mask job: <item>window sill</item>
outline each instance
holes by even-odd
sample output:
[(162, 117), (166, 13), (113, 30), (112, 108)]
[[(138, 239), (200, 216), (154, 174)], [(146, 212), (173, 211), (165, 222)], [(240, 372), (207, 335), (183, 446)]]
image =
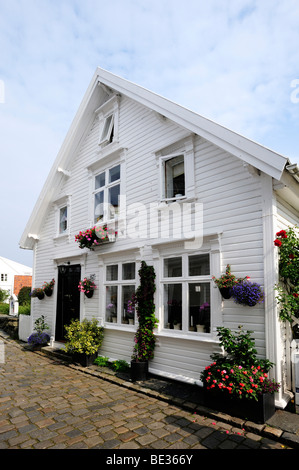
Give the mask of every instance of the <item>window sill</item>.
[(158, 337), (164, 337), (180, 339), (195, 341), (214, 343), (215, 343), (219, 342), (213, 337), (211, 333), (188, 332), (184, 332), (181, 330), (163, 329), (155, 335)]
[(177, 202), (179, 203), (190, 202), (188, 203), (194, 202), (198, 199), (194, 196), (183, 196), (178, 198), (160, 199), (159, 204), (159, 208), (160, 210), (163, 206), (167, 206), (169, 204)]
[(70, 235), (70, 233), (68, 232), (64, 232), (66, 233), (59, 234), (53, 237), (54, 244), (55, 243), (61, 241), (66, 241), (64, 240), (69, 239)]
[(116, 323), (104, 322), (104, 328), (106, 329), (122, 331), (126, 331), (135, 333), (136, 331), (136, 324), (133, 325), (129, 324), (122, 324)]

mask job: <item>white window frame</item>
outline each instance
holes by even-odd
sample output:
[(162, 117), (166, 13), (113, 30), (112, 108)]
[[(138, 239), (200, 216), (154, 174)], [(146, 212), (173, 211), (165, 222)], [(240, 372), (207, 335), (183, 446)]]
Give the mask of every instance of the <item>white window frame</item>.
[[(68, 211), (68, 207), (67, 205), (63, 205), (59, 210), (59, 225), (58, 232), (59, 230), (59, 235), (63, 235), (68, 232), (69, 224), (68, 215), (69, 217)], [(64, 209), (66, 210), (66, 228), (62, 230), (61, 229), (61, 214)]]
[[(101, 225), (118, 220), (120, 212), (120, 197), (122, 193), (122, 164), (119, 162), (115, 162), (114, 164), (99, 171), (95, 172), (93, 176), (92, 207), (92, 225)], [(111, 217), (109, 201), (109, 190), (118, 184), (120, 188), (119, 199), (118, 213)], [(95, 202), (96, 194), (101, 193), (99, 192), (103, 192), (104, 199), (103, 200), (103, 210), (104, 208), (103, 218), (97, 221), (95, 219)], [(109, 182), (109, 177), (110, 171), (117, 167), (119, 165), (120, 178), (110, 183)], [(101, 187), (96, 189), (96, 177), (102, 174), (105, 174), (105, 184)]]
[[(54, 238), (55, 240), (60, 239), (71, 236), (70, 235), (71, 213), (71, 196), (69, 195), (65, 195), (54, 201), (55, 221), (56, 230), (56, 234)], [(67, 210), (67, 227), (65, 231), (61, 232), (60, 229), (60, 215), (61, 211), (65, 206)]]
[[(176, 153), (174, 154), (168, 155), (164, 157), (161, 157), (160, 161), (161, 169), (160, 167), (161, 183), (161, 199), (166, 202), (171, 201), (175, 201), (181, 199), (185, 199), (186, 197), (186, 181), (185, 158), (185, 154), (183, 153)], [(184, 158), (183, 159), (184, 169), (184, 182), (185, 180), (184, 186), (185, 186), (184, 190), (184, 194), (179, 194), (175, 195), (172, 197), (167, 197), (167, 193), (168, 189), (167, 187), (170, 183), (166, 180), (168, 179), (167, 174), (167, 165), (170, 161), (180, 157)]]
[[(194, 148), (193, 136), (188, 136), (180, 141), (173, 143), (166, 148), (155, 152), (157, 163), (159, 170), (159, 198), (161, 202), (170, 203), (174, 201), (179, 201), (194, 200), (196, 195), (195, 192), (195, 171)], [(165, 186), (165, 166), (168, 161), (179, 156), (183, 156), (184, 162), (185, 195), (180, 196), (175, 196), (171, 198), (166, 197)]]
[[(119, 113), (119, 107), (120, 95), (117, 94), (112, 96), (95, 111), (96, 115), (98, 115), (99, 125), (99, 138), (98, 143), (100, 150), (104, 148), (113, 144), (117, 144), (118, 142)], [(109, 125), (107, 125), (108, 121), (111, 118)]]
[[(171, 335), (175, 334), (186, 335), (193, 337), (197, 336), (210, 337), (212, 332), (213, 318), (213, 303), (212, 298), (213, 294), (212, 277), (211, 271), (212, 267), (212, 254), (208, 249), (207, 251), (195, 252), (175, 252), (170, 255), (162, 256), (160, 265), (161, 275), (160, 283), (161, 287), (161, 310), (162, 314), (161, 323), (161, 331), (166, 332)], [(189, 318), (189, 284), (208, 284), (210, 288), (210, 297), (209, 301), (210, 305), (210, 332), (196, 332), (196, 324), (193, 325), (194, 331), (190, 331)], [(165, 304), (166, 300), (165, 295), (165, 286), (172, 284), (182, 284), (182, 320), (181, 329), (177, 330), (166, 327), (166, 319)], [(209, 274), (200, 276), (189, 276), (188, 270), (189, 268), (189, 256), (193, 256), (196, 255), (209, 255)], [(182, 258), (182, 276), (174, 277), (164, 276), (164, 261), (171, 258)]]
[[(105, 326), (123, 328), (135, 329), (137, 320), (136, 313), (136, 309), (134, 312), (134, 324), (125, 323), (124, 319), (126, 316), (124, 311), (122, 311), (123, 288), (127, 286), (134, 286), (134, 292), (136, 291), (138, 283), (137, 279), (138, 275), (138, 269), (139, 267), (136, 261), (132, 259), (130, 260), (114, 261), (107, 263), (103, 264), (104, 272), (104, 290), (103, 294), (104, 300), (104, 314), (103, 314)], [(112, 318), (116, 313), (116, 322), (106, 320), (109, 314), (107, 311), (107, 297), (106, 293), (108, 287), (115, 287), (117, 294), (117, 310), (110, 313)], [(132, 264), (135, 263), (135, 275), (134, 279), (122, 279), (122, 273), (123, 265), (128, 264)], [(118, 275), (117, 280), (107, 280), (107, 270), (109, 266), (118, 266)]]

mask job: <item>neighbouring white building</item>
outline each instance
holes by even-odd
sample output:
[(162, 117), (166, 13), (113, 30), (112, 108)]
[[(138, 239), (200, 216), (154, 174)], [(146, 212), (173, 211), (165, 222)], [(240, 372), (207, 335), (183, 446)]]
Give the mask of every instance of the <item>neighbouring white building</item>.
[[(253, 331), (258, 353), (276, 364), (273, 373), (282, 386), (276, 398), (276, 405), (284, 408), (291, 394), (290, 328), (279, 321), (274, 289), (278, 277), (277, 254), (273, 242), (276, 231), (298, 223), (299, 208), (298, 168), (285, 157), (135, 84), (98, 68), (92, 79), (22, 236), (20, 247), (33, 250), (33, 288), (55, 278), (54, 294), (42, 300), (32, 299), (31, 322), (43, 313), (56, 341), (64, 340), (64, 326), (73, 318), (98, 318), (105, 328), (104, 342), (100, 353), (111, 358), (131, 360), (137, 321), (128, 308), (128, 301), (138, 285), (138, 269), (142, 260), (154, 266), (156, 275), (156, 314), (159, 319), (155, 356), (148, 369), (153, 373), (191, 382), (198, 381), (200, 373), (210, 361), (210, 355), (219, 348), (216, 327), (225, 326), (235, 330), (239, 324)], [(223, 274), (228, 263), (236, 277), (249, 277), (263, 286), (266, 301), (253, 307), (241, 306), (222, 298), (212, 279)], [(115, 240), (89, 250), (80, 248), (75, 236), (81, 231), (105, 223), (118, 231)], [(94, 278), (97, 288), (91, 299), (78, 290), (78, 282), (86, 276)], [(199, 322), (203, 326), (197, 331), (196, 326)]]
[[(14, 294), (16, 285), (16, 278), (19, 286), (19, 280), (23, 279), (25, 285), (32, 285), (31, 284), (32, 268), (6, 258), (0, 256), (0, 289), (7, 291), (10, 295)], [(27, 279), (29, 284), (26, 283)]]

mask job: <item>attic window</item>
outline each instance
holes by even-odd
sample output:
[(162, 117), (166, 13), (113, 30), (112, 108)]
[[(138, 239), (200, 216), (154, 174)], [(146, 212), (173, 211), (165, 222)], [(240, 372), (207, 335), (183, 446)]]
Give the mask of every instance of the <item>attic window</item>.
[(114, 132), (114, 116), (115, 115), (111, 114), (105, 118), (104, 121), (99, 144), (106, 144), (106, 145), (113, 142)]
[(99, 139), (98, 143), (101, 149), (109, 145), (109, 144), (118, 142), (118, 131), (119, 109), (119, 105), (120, 95), (113, 95), (98, 108), (95, 112), (98, 117), (99, 121)]

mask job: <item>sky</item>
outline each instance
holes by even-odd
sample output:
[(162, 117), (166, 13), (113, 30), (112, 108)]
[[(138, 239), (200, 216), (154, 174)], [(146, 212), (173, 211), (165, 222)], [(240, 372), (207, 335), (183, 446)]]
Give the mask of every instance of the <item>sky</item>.
[(33, 264), (32, 251), (19, 249), (19, 241), (50, 170), (91, 79), (98, 66), (167, 98), (259, 143), (289, 158), (292, 163), (299, 163), (299, 0), (109, 0), (0, 0), (0, 130), (1, 206), (0, 255), (28, 266)]

